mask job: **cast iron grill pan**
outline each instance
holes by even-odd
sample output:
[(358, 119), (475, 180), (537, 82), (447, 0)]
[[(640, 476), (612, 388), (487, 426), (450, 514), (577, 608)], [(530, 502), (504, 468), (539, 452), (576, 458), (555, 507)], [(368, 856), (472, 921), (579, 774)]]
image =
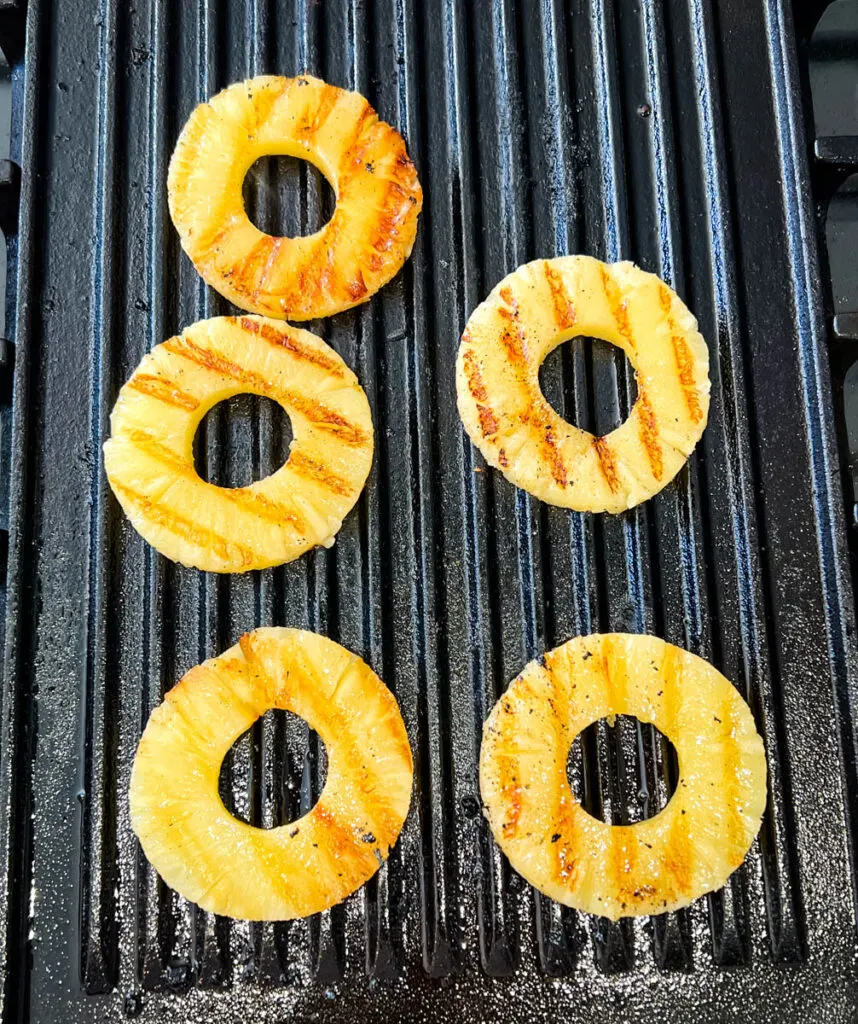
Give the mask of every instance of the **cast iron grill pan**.
[[(855, 818), (853, 609), (843, 573), (843, 529), (791, 19), (778, 0), (534, 0), (306, 0), (180, 3), (47, 0), (30, 5), (15, 157), (22, 165), (9, 588), (2, 737), (3, 1021), (194, 1020), (656, 1020), (850, 1021), (855, 1011), (855, 889), (849, 861)], [(358, 374), (371, 402), (378, 446), (369, 485), (330, 551), (319, 550), (284, 568), (238, 577), (209, 576), (165, 562), (133, 533), (108, 490), (99, 456), (115, 394), (146, 350), (199, 318), (231, 312), (182, 256), (166, 207), (166, 166), (180, 127), (197, 101), (250, 74), (304, 72), (362, 92), (404, 134), (425, 188), (425, 206), (414, 254), (399, 277), (362, 308), (313, 325)], [(713, 661), (748, 698), (769, 753), (769, 804), (758, 843), (724, 890), (675, 915), (614, 924), (559, 907), (523, 884), (496, 849), (480, 812), (476, 768), (482, 722), (506, 684), (529, 659), (577, 634), (603, 630), (654, 632)], [(285, 624), (320, 630), (365, 657), (398, 696), (415, 755), (414, 803), (399, 844), (376, 878), (344, 904), (305, 922), (261, 924), (213, 918), (166, 889), (147, 865), (130, 830), (126, 798), (132, 754), (150, 710), (189, 667), (225, 648), (256, 624)], [(618, 518), (576, 515), (538, 503), (483, 465), (456, 416), (453, 358), (467, 315), (503, 275), (528, 259), (571, 252), (632, 259), (674, 285), (696, 314), (713, 353), (711, 423), (689, 467), (656, 499)], [(257, 825), (289, 821), (311, 804), (324, 778), (324, 755), (302, 722), (268, 716), (236, 745), (221, 777), (226, 804)], [(573, 753), (572, 781), (590, 811), (618, 824), (664, 805), (675, 768), (654, 730), (625, 722), (591, 728)], [(635, 384), (623, 357), (606, 345), (578, 338), (549, 360), (541, 379), (550, 402), (570, 420), (603, 434), (626, 416)], [(198, 443), (201, 470), (222, 484), (265, 475), (286, 458), (289, 428), (260, 400), (238, 399), (208, 417)], [(269, 162), (250, 175), (247, 200), (258, 222), (293, 233), (313, 231), (330, 211), (317, 175), (305, 165)]]

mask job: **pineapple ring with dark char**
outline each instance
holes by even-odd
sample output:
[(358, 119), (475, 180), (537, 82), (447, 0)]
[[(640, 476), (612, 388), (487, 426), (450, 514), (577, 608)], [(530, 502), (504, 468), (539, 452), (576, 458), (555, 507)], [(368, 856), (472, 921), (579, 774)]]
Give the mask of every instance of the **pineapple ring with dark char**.
[[(705, 430), (709, 404), (708, 351), (695, 319), (673, 290), (658, 278), (626, 262), (609, 265), (587, 256), (570, 256), (526, 263), (502, 281), (472, 314), (460, 342), (456, 375), (459, 412), (469, 435), (490, 465), (500, 469), (512, 483), (548, 503), (581, 511), (617, 513), (643, 502), (661, 490), (681, 469)], [(539, 369), (546, 356), (561, 343), (577, 336), (596, 336), (622, 349), (637, 373), (638, 397), (627, 420), (605, 437), (597, 437), (565, 421), (548, 403), (540, 388)]]
[[(343, 900), (376, 873), (398, 836), (410, 805), (413, 765), (407, 733), (394, 696), (360, 658), (322, 635), (293, 629), (261, 627), (223, 654), (191, 669), (153, 711), (136, 751), (130, 786), (131, 823), (148, 859), (170, 887), (212, 913), (253, 920), (283, 920), (315, 914)], [(266, 829), (241, 822), (227, 811), (218, 793), (222, 760), (237, 738), (271, 707), (286, 710), (303, 718), (320, 736), (328, 752), (327, 779), (318, 800), (307, 813), (287, 825)]]
[[(608, 634), (577, 637), (526, 666), (497, 703), (484, 726), (480, 760), (480, 785), (485, 812), (496, 840), (517, 872), (549, 898), (583, 911), (612, 918), (657, 914), (682, 908), (701, 895), (720, 888), (742, 862), (759, 829), (767, 798), (765, 752), (749, 707), (731, 683), (705, 660), (650, 635)], [(573, 739), (590, 724), (614, 715), (630, 715), (653, 724), (675, 745), (680, 776), (674, 794), (661, 812), (637, 824), (613, 826), (591, 817), (572, 794), (567, 776), (567, 759)]]
[[(254, 316), (220, 317), (198, 322), (149, 352), (121, 391), (111, 414), (111, 436), (103, 448), (108, 481), (133, 526), (153, 547), (172, 560), (210, 572), (240, 572), (289, 562), (316, 545), (331, 546), (345, 516), (357, 501), (370, 470), (373, 452), (373, 427), (367, 398), (356, 377), (335, 351), (314, 335), (281, 322)], [(199, 424), (212, 406), (239, 393), (255, 393), (279, 402), (289, 415), (294, 433), (288, 460), (274, 473), (245, 487), (225, 488), (203, 481), (194, 468), (193, 441)]]
[[(169, 167), (168, 192), (171, 215), (186, 252), (205, 281), (240, 308), (268, 316), (292, 320), (325, 317), (365, 302), (394, 276), (411, 253), (423, 198), (417, 175), (399, 132), (379, 119), (365, 98), (309, 76), (290, 78), (263, 75), (231, 86), (194, 109), (180, 136)], [(295, 238), (273, 237), (257, 229), (247, 217), (242, 196), (242, 181), (257, 158), (282, 154), (305, 159), (317, 166), (334, 188), (337, 202), (331, 221), (313, 235)]]

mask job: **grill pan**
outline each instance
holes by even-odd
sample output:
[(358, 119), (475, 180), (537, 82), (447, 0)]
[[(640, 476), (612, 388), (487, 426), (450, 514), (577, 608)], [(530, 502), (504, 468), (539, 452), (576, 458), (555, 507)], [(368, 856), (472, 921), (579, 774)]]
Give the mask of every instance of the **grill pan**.
[[(16, 66), (13, 156), (22, 168), (19, 231), (9, 244), (17, 291), (7, 323), (16, 348), (0, 768), (0, 960), (3, 1022), (274, 1020), (850, 1021), (856, 1015), (855, 752), (856, 649), (792, 14), (779, 0), (209, 0), (193, 3), (32, 0), (26, 18), (26, 60)], [(166, 161), (191, 107), (230, 82), (254, 74), (303, 72), (361, 91), (405, 137), (423, 182), (426, 201), (413, 257), (398, 278), (362, 308), (313, 326), (357, 372), (372, 405), (378, 445), (370, 483), (332, 548), (264, 573), (220, 579), (164, 562), (129, 527), (106, 486), (99, 454), (116, 392), (147, 349), (199, 318), (231, 311), (182, 256), (166, 210)], [(613, 924), (564, 909), (533, 892), (503, 861), (480, 813), (476, 766), (482, 720), (506, 684), (530, 658), (580, 633), (613, 629), (656, 633), (713, 661), (750, 701), (770, 759), (769, 803), (758, 843), (725, 889), (671, 916)], [(346, 904), (302, 923), (251, 924), (210, 917), (160, 885), (130, 832), (126, 797), (132, 753), (150, 709), (186, 670), (258, 624), (289, 624), (320, 630), (365, 657), (398, 696), (416, 757), (413, 809), (389, 864)], [(588, 517), (541, 505), (486, 468), (465, 437), (456, 413), (453, 358), (468, 313), (503, 275), (528, 259), (577, 251), (634, 261), (666, 278), (692, 308), (711, 347), (711, 423), (690, 465), (652, 502), (619, 517)], [(268, 717), (236, 745), (221, 777), (226, 803), (255, 824), (285, 822), (311, 803), (324, 773), (323, 751), (301, 723)], [(664, 803), (673, 768), (655, 733), (626, 723), (591, 728), (573, 759), (572, 777), (589, 810), (617, 823)], [(542, 384), (553, 405), (578, 424), (603, 434), (622, 420), (633, 397), (634, 379), (617, 351), (579, 338), (547, 361)], [(207, 417), (198, 452), (204, 471), (223, 484), (263, 475), (285, 458), (288, 431), (262, 402), (244, 397)], [(297, 165), (268, 165), (251, 176), (247, 198), (260, 224), (312, 231), (329, 212), (317, 174)]]

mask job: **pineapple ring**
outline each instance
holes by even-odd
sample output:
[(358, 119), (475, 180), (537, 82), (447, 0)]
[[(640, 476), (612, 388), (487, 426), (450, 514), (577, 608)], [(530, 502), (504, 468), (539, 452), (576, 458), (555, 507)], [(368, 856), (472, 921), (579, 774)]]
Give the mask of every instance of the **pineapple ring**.
[[(259, 628), (223, 654), (191, 669), (152, 713), (134, 758), (129, 795), (132, 826), (150, 862), (170, 887), (211, 913), (252, 920), (285, 920), (317, 913), (343, 900), (374, 875), (399, 835), (410, 805), (413, 765), (406, 729), (393, 694), (361, 659), (331, 640), (311, 632), (282, 628)], [(219, 776), (223, 758), (239, 736), (271, 707), (299, 714), (320, 736), (328, 750), (328, 776), (316, 805), (298, 820), (265, 830), (239, 821), (226, 810), (219, 795)]]
[[(527, 263), (505, 278), (473, 313), (462, 336), (456, 371), (458, 410), (468, 433), (489, 464), (500, 469), (510, 482), (549, 503), (581, 511), (620, 512), (652, 497), (676, 475), (698, 442), (706, 426), (709, 402), (708, 351), (694, 318), (674, 291), (657, 278), (627, 262), (608, 265), (588, 256), (571, 256)], [(597, 437), (563, 420), (548, 403), (540, 388), (538, 370), (545, 357), (562, 342), (580, 335), (600, 337), (622, 349), (637, 372), (638, 398), (627, 420), (605, 437)]]
[[(178, 141), (168, 172), (169, 207), (183, 247), (204, 280), (238, 307), (273, 317), (298, 320), (328, 316), (365, 302), (397, 273), (412, 251), (423, 194), (400, 133), (379, 118), (365, 98), (305, 75), (294, 79), (266, 75), (232, 85), (193, 111)], [(319, 231), (307, 237), (279, 238), (265, 234), (252, 224), (244, 209), (241, 183), (257, 158), (284, 154), (315, 164), (333, 186), (338, 201), (332, 219)]]
[[(196, 323), (147, 354), (121, 391), (111, 414), (111, 436), (103, 447), (107, 479), (134, 528), (154, 547), (169, 559), (210, 572), (237, 572), (274, 566), (294, 559), (314, 545), (329, 545), (359, 496), (369, 472), (373, 453), (373, 427), (366, 395), (339, 355), (316, 336), (278, 321), (250, 316), (214, 318)], [(193, 441), (199, 424), (212, 406), (239, 393), (255, 393), (275, 400), (289, 413), (294, 435), (288, 461), (273, 474), (246, 487), (225, 488), (203, 481), (194, 468)]]
[[(668, 912), (722, 886), (743, 860), (758, 831), (766, 802), (766, 759), (749, 707), (729, 681), (705, 660), (652, 636), (608, 634), (577, 637), (526, 666), (494, 707), (484, 727), (480, 761), (480, 783), (485, 812), (496, 840), (517, 872), (548, 897), (574, 908), (610, 918)], [(672, 742), (678, 756), (680, 776), (676, 791), (664, 809), (654, 817), (630, 826), (610, 826), (587, 814), (572, 794), (567, 777), (567, 757), (574, 738), (591, 723), (621, 713), (655, 724)]]

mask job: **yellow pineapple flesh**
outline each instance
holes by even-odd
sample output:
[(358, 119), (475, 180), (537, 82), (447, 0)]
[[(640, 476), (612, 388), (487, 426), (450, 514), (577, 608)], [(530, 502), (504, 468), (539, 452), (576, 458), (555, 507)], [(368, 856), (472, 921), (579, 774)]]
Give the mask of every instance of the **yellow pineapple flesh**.
[[(211, 572), (237, 572), (268, 567), (292, 560), (315, 545), (330, 545), (345, 516), (357, 500), (370, 470), (373, 451), (373, 429), (368, 401), (356, 378), (336, 352), (312, 334), (263, 317), (218, 317), (197, 323), (147, 354), (119, 395), (111, 415), (111, 436), (103, 448), (108, 482), (136, 530), (165, 557)], [(198, 425), (209, 410), (220, 401), (245, 391), (277, 400), (289, 414), (294, 434), (288, 461), (273, 474), (246, 487), (224, 488), (201, 480), (193, 465), (193, 441)]]
[[(238, 307), (269, 316), (297, 320), (328, 316), (366, 301), (398, 272), (412, 250), (423, 196), (416, 173), (399, 132), (379, 119), (365, 98), (305, 75), (297, 78), (262, 76), (232, 85), (193, 111), (175, 148), (168, 174), (169, 209), (185, 250), (204, 279)], [(308, 160), (324, 174), (336, 193), (336, 208), (330, 221), (315, 234), (298, 238), (272, 237), (257, 229), (246, 215), (242, 195), (243, 177), (258, 158), (283, 154)]]
[[(581, 511), (620, 512), (653, 496), (676, 475), (701, 437), (707, 421), (709, 403), (708, 350), (692, 314), (664, 282), (629, 263), (606, 264), (584, 255), (527, 263), (503, 280), (474, 312), (461, 339), (456, 372), (459, 413), (469, 435), (490, 465), (500, 469), (511, 482), (548, 503)], [(597, 437), (563, 420), (546, 400), (539, 385), (539, 367), (556, 346), (575, 336), (599, 337), (621, 348), (636, 371), (638, 397), (627, 420), (605, 437)]]
[[(652, 636), (608, 634), (578, 637), (528, 665), (510, 685), (485, 723), (480, 759), (480, 786), (486, 814), (496, 840), (517, 872), (549, 897), (579, 910), (612, 918), (670, 911), (722, 886), (743, 860), (758, 831), (766, 803), (766, 759), (749, 707), (729, 681), (704, 660)], [(612, 826), (589, 815), (570, 791), (566, 763), (573, 739), (591, 723), (616, 715), (630, 715), (653, 724), (675, 745), (680, 775), (675, 793), (661, 812), (637, 824)]]
[[(282, 920), (314, 914), (345, 899), (377, 871), (399, 834), (409, 808), (414, 769), (407, 734), (394, 696), (360, 658), (323, 636), (295, 629), (259, 628), (223, 654), (190, 670), (152, 713), (135, 755), (130, 788), (131, 823), (148, 859), (170, 887), (212, 913), (253, 920)], [(234, 741), (271, 707), (289, 711), (305, 719), (324, 741), (328, 755), (328, 777), (316, 805), (295, 822), (270, 829), (256, 828), (228, 814), (217, 792), (221, 763)]]

